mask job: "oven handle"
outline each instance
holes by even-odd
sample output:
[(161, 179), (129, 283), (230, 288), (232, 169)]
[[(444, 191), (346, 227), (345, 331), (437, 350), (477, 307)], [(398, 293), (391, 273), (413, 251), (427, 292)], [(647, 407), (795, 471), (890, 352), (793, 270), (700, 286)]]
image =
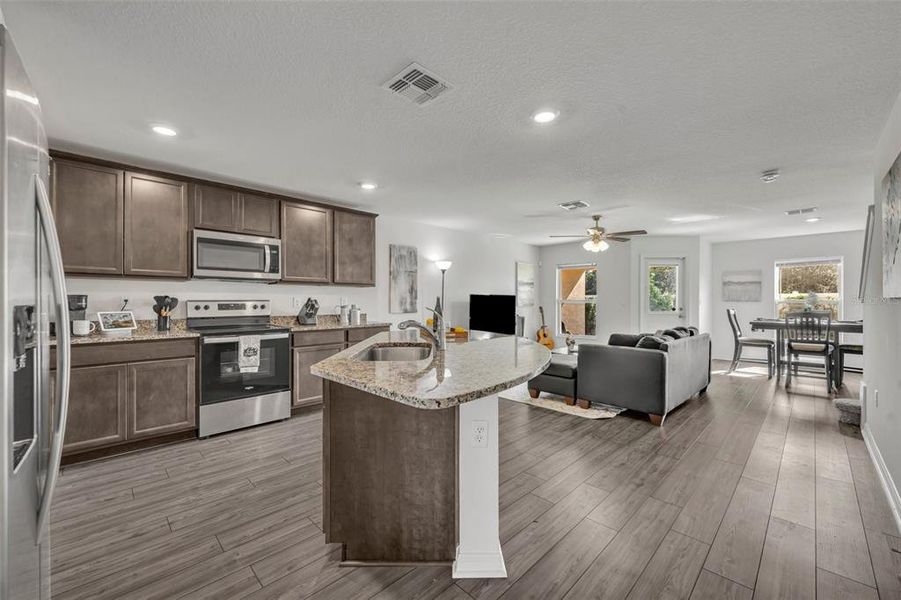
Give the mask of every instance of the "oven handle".
[[(206, 337), (202, 338), (204, 345), (211, 344), (235, 343), (239, 341), (239, 336), (230, 336), (226, 337)], [(260, 340), (287, 339), (290, 335), (288, 332), (284, 333), (268, 334), (259, 336)]]

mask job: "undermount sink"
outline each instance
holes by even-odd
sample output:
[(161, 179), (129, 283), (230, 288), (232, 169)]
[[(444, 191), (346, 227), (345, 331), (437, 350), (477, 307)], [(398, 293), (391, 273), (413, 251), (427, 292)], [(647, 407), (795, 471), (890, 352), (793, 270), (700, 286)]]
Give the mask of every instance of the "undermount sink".
[(357, 360), (366, 361), (416, 361), (425, 359), (429, 357), (432, 350), (432, 346), (414, 345), (390, 346), (385, 346), (373, 345), (357, 356)]

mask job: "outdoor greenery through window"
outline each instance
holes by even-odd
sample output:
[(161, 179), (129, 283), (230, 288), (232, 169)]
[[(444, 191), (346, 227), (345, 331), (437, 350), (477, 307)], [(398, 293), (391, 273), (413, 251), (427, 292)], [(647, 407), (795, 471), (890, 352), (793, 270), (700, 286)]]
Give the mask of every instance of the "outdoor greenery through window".
[(673, 264), (648, 265), (648, 311), (653, 312), (670, 312), (675, 311), (678, 297), (678, 266)]
[(790, 312), (809, 310), (830, 312), (833, 320), (840, 318), (842, 273), (842, 264), (840, 259), (824, 259), (799, 262), (785, 262), (776, 264), (776, 317), (782, 319)]
[(597, 271), (595, 265), (579, 265), (575, 266), (558, 267), (558, 313), (560, 317), (559, 332), (563, 332), (567, 330), (578, 336), (592, 336), (596, 335), (597, 295)]

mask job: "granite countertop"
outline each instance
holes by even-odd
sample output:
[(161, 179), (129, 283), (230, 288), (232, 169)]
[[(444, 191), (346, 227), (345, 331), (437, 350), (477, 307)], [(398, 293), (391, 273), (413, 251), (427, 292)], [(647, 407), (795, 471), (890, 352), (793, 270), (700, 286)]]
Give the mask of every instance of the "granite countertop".
[[(133, 330), (131, 335), (107, 335), (100, 332), (98, 324), (96, 331), (86, 336), (70, 335), (71, 345), (131, 342), (160, 341), (165, 340), (191, 338), (199, 337), (198, 333), (186, 329), (184, 319), (172, 319), (170, 325), (170, 332), (157, 332), (157, 324), (155, 319), (152, 320), (136, 320), (137, 328)], [(50, 346), (56, 346), (56, 338), (50, 338)]]
[(431, 409), (447, 408), (502, 391), (526, 381), (545, 370), (550, 361), (551, 354), (544, 346), (523, 338), (507, 336), (461, 343), (450, 343), (444, 352), (433, 351), (433, 356), (419, 361), (378, 362), (356, 360), (356, 356), (372, 346), (431, 345), (407, 331), (394, 331), (376, 335), (312, 366), (311, 373), (332, 381), (418, 408)]
[[(77, 336), (73, 334), (70, 337), (72, 345), (156, 341), (199, 337), (199, 333), (187, 329), (185, 319), (171, 319), (169, 332), (158, 332), (156, 319), (136, 320), (137, 328), (129, 335), (105, 335), (99, 331), (99, 327), (92, 333), (86, 336)], [(337, 315), (320, 315), (318, 319), (318, 325), (301, 325), (297, 323), (295, 316), (272, 316), (270, 322), (274, 325), (289, 328), (292, 332), (303, 331), (317, 331), (341, 329), (354, 329), (372, 327), (389, 327), (392, 323), (384, 322), (370, 322), (365, 324), (344, 326), (339, 325)], [(52, 346), (56, 346), (56, 339), (51, 337), (50, 342)]]

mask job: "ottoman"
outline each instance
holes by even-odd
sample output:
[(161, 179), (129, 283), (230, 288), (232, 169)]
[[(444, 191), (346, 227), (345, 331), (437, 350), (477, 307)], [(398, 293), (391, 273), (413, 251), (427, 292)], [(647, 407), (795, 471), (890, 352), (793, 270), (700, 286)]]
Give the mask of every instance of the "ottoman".
[(527, 385), (531, 398), (537, 398), (541, 391), (564, 396), (568, 405), (575, 405), (578, 355), (563, 355), (553, 354), (549, 365), (545, 371), (529, 381)]

